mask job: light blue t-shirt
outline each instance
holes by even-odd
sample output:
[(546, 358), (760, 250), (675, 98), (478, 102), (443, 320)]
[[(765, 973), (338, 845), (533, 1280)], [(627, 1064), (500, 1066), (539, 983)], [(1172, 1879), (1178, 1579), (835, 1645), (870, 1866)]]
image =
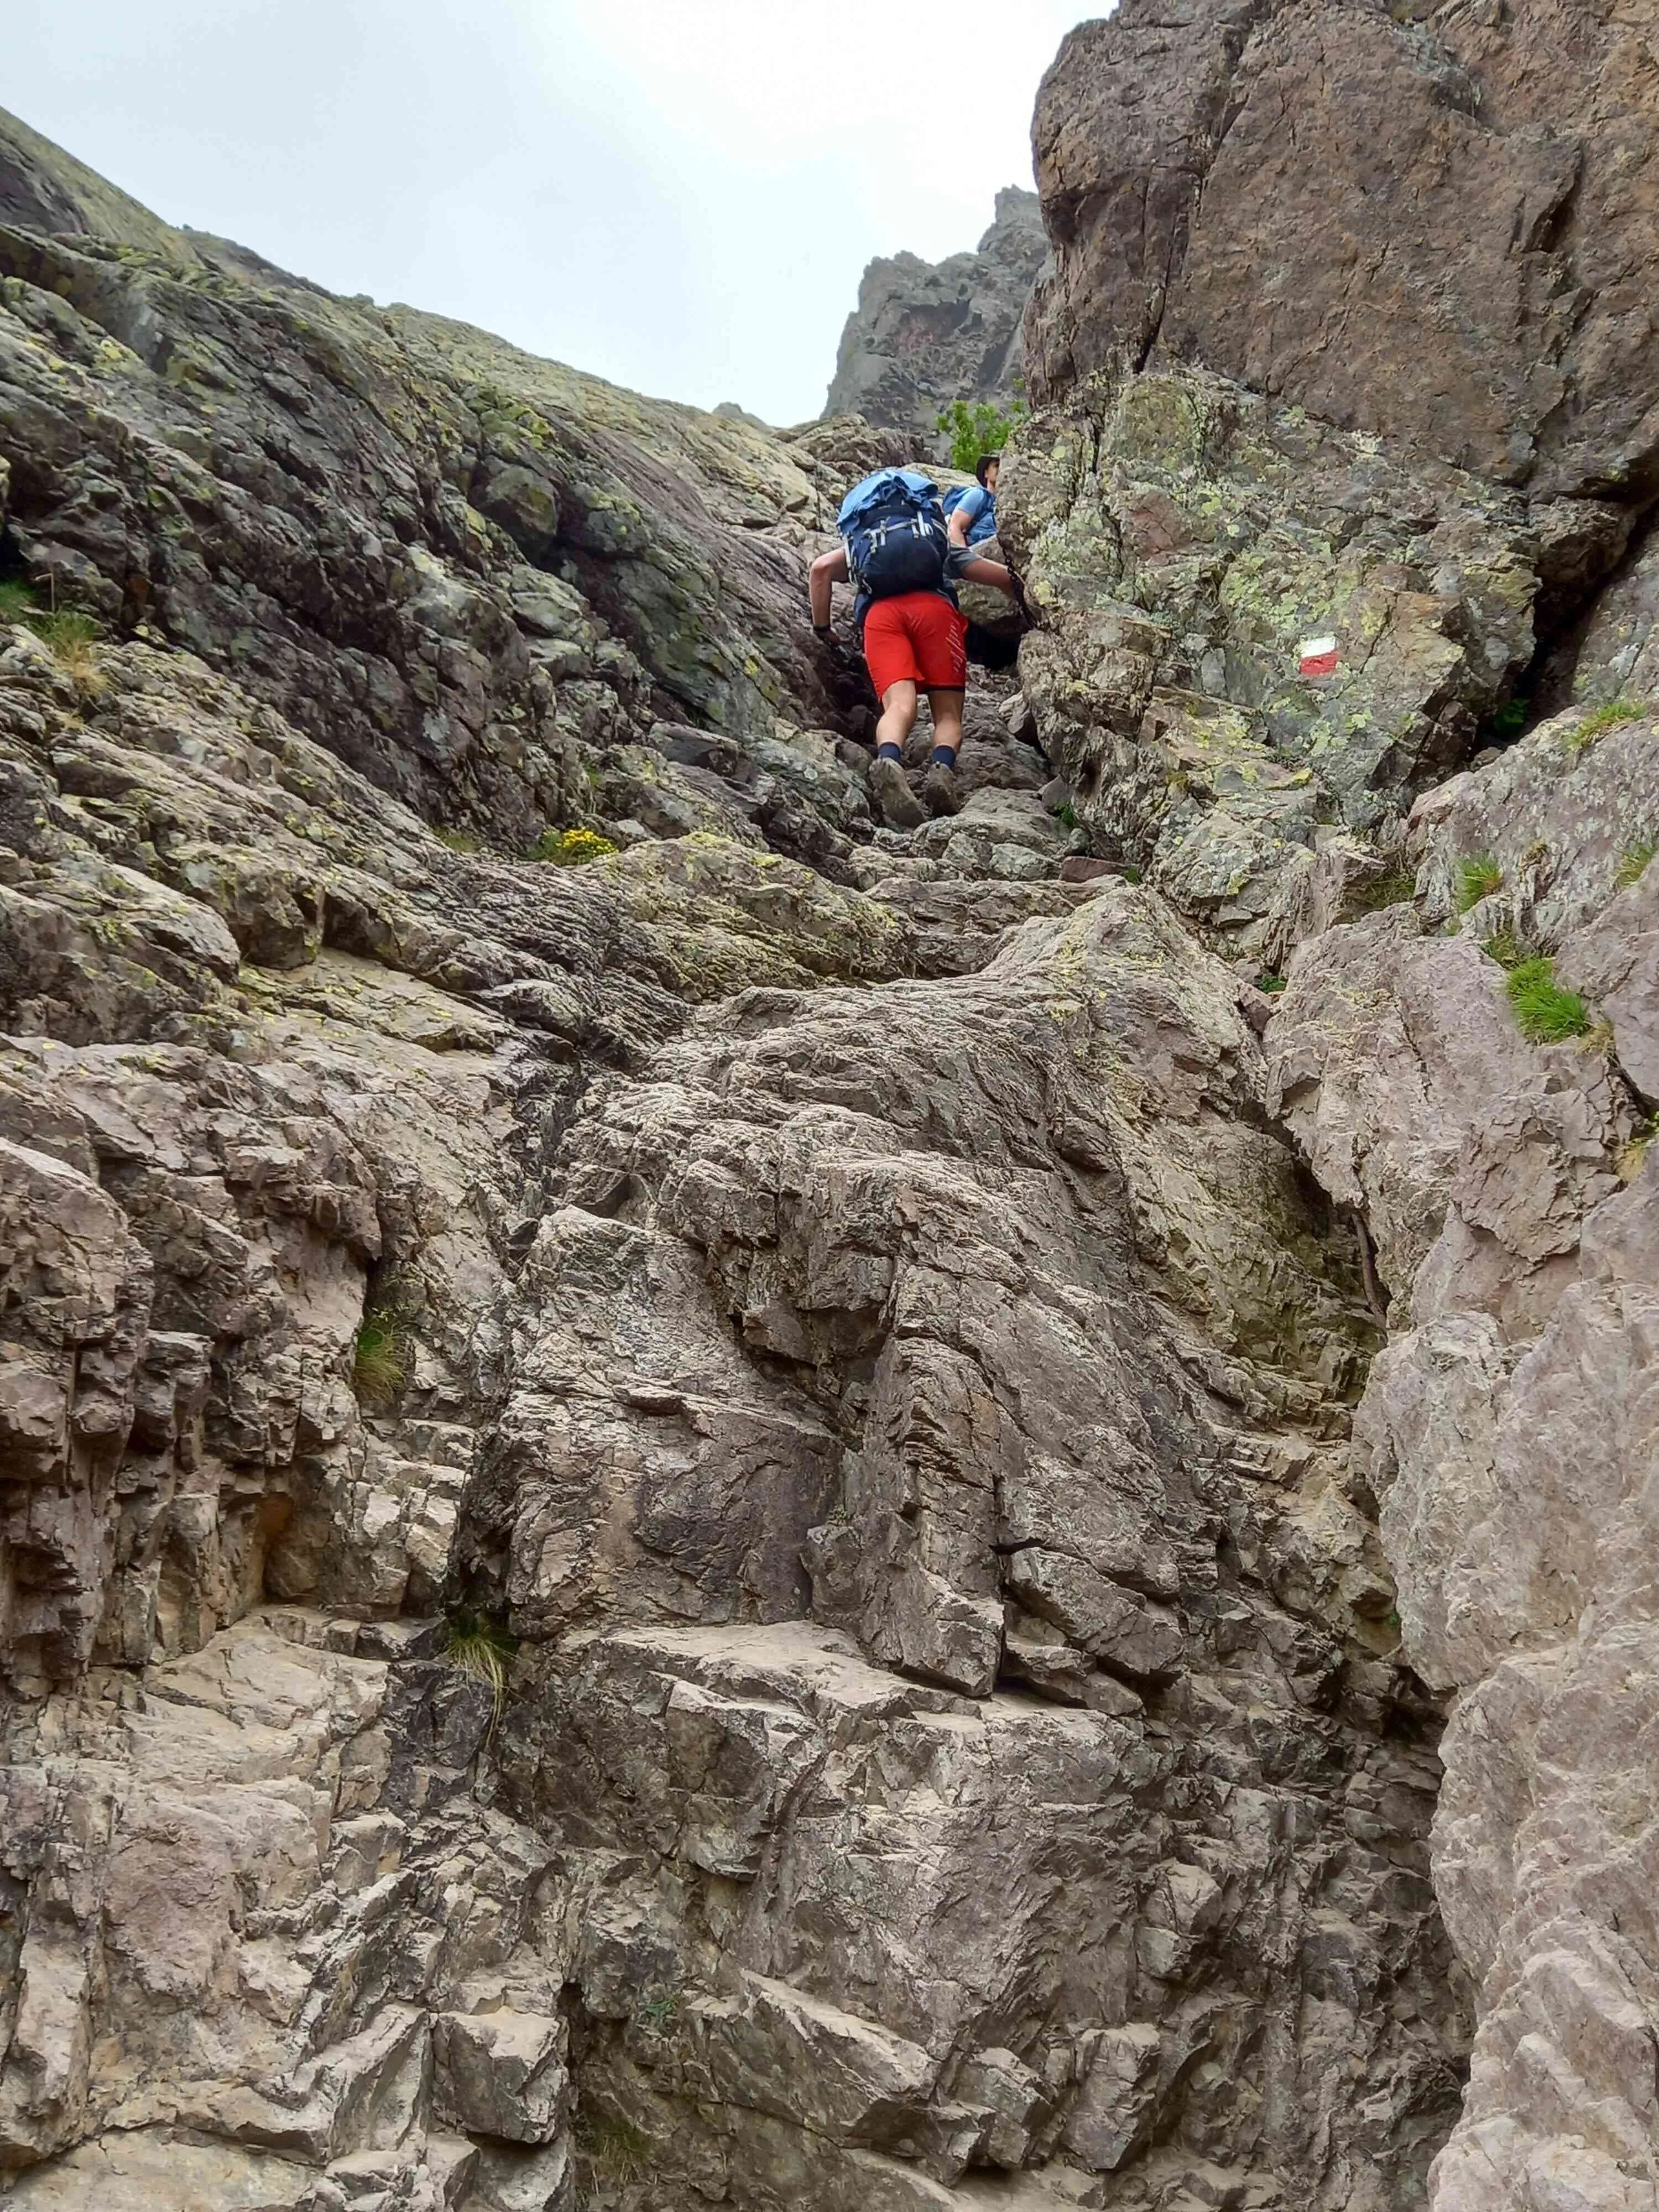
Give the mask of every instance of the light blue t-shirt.
[(996, 536), (997, 526), (994, 495), (982, 486), (975, 483), (963, 494), (953, 511), (969, 517), (968, 541), (970, 545)]

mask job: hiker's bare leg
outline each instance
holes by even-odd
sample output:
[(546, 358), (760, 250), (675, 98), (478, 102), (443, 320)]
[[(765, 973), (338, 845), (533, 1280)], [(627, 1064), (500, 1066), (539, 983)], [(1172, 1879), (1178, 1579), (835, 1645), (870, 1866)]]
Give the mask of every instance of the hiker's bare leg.
[(961, 804), (954, 774), (957, 753), (961, 743), (964, 694), (960, 689), (929, 690), (933, 740), (930, 763), (923, 781), (922, 799), (929, 811), (935, 816), (954, 815)]
[(918, 711), (918, 690), (915, 682), (905, 680), (892, 684), (883, 695), (883, 711), (877, 732), (877, 752), (892, 746), (902, 754), (902, 746), (915, 725)]
[(934, 752), (947, 751), (953, 763), (962, 740), (964, 693), (962, 690), (929, 690), (928, 697), (933, 720)]

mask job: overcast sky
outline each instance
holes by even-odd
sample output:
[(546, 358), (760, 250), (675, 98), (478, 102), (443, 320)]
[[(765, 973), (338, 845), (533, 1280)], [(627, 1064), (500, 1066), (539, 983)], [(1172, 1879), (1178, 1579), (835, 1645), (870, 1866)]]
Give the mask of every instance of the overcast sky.
[(1031, 182), (1029, 128), (1035, 89), (1066, 28), (1103, 8), (1063, 0), (9, 0), (0, 53), (0, 101), (167, 219), (228, 235), (331, 289), (446, 312), (635, 388), (709, 406), (728, 398), (781, 424), (821, 409), (842, 325), (869, 258), (907, 248), (933, 260), (976, 243), (1001, 185)]

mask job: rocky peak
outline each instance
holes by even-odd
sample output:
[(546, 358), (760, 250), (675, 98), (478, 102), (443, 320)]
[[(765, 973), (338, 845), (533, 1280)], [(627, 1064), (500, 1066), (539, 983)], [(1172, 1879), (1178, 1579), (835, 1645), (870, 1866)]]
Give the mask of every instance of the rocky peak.
[(957, 399), (1006, 403), (1014, 398), (1021, 369), (1020, 325), (1034, 280), (1048, 256), (1048, 243), (1036, 194), (1010, 186), (997, 193), (994, 220), (975, 250), (931, 265), (909, 252), (873, 260), (864, 273), (857, 307), (845, 325), (825, 415), (856, 414), (933, 443), (938, 411)]

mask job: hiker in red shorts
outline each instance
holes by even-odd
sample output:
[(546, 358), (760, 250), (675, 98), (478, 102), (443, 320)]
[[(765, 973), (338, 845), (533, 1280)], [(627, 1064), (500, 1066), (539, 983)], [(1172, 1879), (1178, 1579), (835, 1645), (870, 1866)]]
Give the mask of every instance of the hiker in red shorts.
[(903, 775), (902, 745), (916, 723), (919, 691), (927, 691), (935, 738), (923, 794), (936, 814), (954, 813), (958, 804), (954, 775), (967, 677), (966, 621), (956, 606), (955, 582), (964, 578), (1013, 593), (1013, 580), (1006, 568), (949, 544), (937, 488), (917, 471), (878, 471), (848, 495), (838, 519), (843, 544), (813, 562), (809, 580), (812, 622), (820, 636), (829, 636), (832, 586), (850, 577), (860, 586), (857, 610), (866, 659), (883, 708), (870, 781), (884, 817), (894, 828), (916, 828), (926, 817)]

